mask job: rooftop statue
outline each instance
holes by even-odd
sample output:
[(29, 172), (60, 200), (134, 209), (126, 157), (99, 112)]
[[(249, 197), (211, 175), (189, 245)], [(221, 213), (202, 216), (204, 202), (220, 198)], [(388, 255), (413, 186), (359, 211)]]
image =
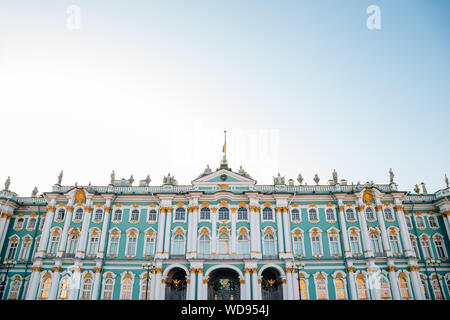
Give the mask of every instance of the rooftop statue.
[(139, 181), (139, 185), (142, 186), (149, 186), (149, 184), (151, 181), (150, 177), (151, 176), (147, 175), (146, 179), (142, 180)]
[(444, 175), (444, 179), (446, 186), (446, 188), (449, 188), (449, 181), (447, 175), (446, 174)]
[(31, 197), (37, 197), (38, 191), (38, 187), (37, 189), (36, 185), (32, 191)]
[(423, 195), (427, 194), (427, 190), (424, 183), (422, 183), (424, 182), (420, 183), (418, 187), (419, 187), (420, 193), (421, 194), (425, 194)]
[(417, 184), (415, 185), (414, 186), (414, 190), (418, 195), (420, 192), (420, 190), (418, 184)]
[(285, 176), (281, 177), (280, 173), (278, 173), (278, 176), (274, 177), (273, 176), (274, 185), (284, 185), (285, 183)]
[(335, 169), (333, 169), (332, 175), (333, 181), (336, 185), (338, 182), (338, 175)]
[(168, 175), (163, 177), (163, 184), (170, 185), (178, 185), (178, 183), (174, 177), (175, 176), (170, 176), (170, 173), (168, 173)]
[(250, 175), (242, 168), (242, 165), (241, 165), (239, 170), (238, 173), (239, 174), (250, 179), (251, 179)]
[(317, 186), (319, 184), (320, 178), (319, 179), (318, 174), (315, 174), (314, 179), (313, 179)]
[(5, 189), (3, 190), (8, 191), (9, 191), (9, 187), (11, 182), (10, 176), (9, 175), (5, 182)]
[(111, 178), (110, 184), (112, 185), (114, 183), (115, 179), (115, 171), (113, 170), (110, 176)]
[(58, 185), (60, 186), (62, 181), (63, 175), (63, 170), (61, 170), (60, 174), (58, 176), (57, 185)]
[(298, 181), (301, 186), (303, 181), (304, 180), (301, 174), (299, 174), (297, 178), (297, 182)]
[(209, 168), (209, 164), (208, 164), (203, 173), (205, 175), (212, 173), (212, 171), (210, 167)]
[(390, 179), (390, 184), (394, 183), (394, 176), (395, 176), (392, 170), (392, 169), (391, 167), (389, 171)]
[(132, 184), (133, 183), (135, 179), (134, 178), (132, 174), (128, 180), (128, 181), (130, 184), (131, 186)]

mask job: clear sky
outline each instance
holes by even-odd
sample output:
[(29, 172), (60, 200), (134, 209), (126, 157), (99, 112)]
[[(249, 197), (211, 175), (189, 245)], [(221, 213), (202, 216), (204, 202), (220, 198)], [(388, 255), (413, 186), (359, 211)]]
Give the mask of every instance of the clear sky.
[[(449, 121), (450, 117), (450, 0), (334, 0), (288, 1), (241, 0), (63, 1), (10, 1), (0, 0), (0, 121), (1, 131), (0, 190), (7, 176), (12, 176), (11, 190), (27, 197), (35, 185), (40, 192), (50, 191), (60, 170), (64, 170), (63, 184), (106, 185), (114, 168), (117, 178), (133, 176), (137, 181), (150, 174), (153, 185), (162, 185), (163, 174), (173, 173), (180, 184), (188, 184), (202, 172), (208, 163), (215, 170), (222, 156), (223, 131), (227, 130), (227, 154), (231, 168), (238, 171), (240, 164), (260, 184), (271, 184), (276, 173), (295, 179), (300, 172), (310, 185), (316, 172), (325, 184), (333, 169), (350, 182), (388, 183), (388, 169), (392, 167), (400, 189), (410, 191), (416, 183), (425, 182), (429, 193), (444, 188), (443, 173), (450, 175)], [(366, 25), (369, 5), (378, 5), (381, 11), (381, 30), (369, 30)], [(73, 11), (66, 12), (71, 4), (80, 8), (80, 29), (68, 28), (73, 19)]]

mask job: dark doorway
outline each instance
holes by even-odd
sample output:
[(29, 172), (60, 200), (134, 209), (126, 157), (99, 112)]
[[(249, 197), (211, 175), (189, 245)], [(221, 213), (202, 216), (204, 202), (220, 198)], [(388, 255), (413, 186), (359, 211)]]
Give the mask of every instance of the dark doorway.
[(262, 280), (261, 284), (262, 296), (262, 300), (283, 300), (283, 294), (281, 276), (279, 271), (273, 268), (266, 268), (262, 273)]
[(166, 300), (186, 300), (186, 273), (183, 269), (179, 268), (173, 268), (168, 274), (166, 282), (165, 297)]
[(209, 278), (208, 287), (208, 300), (240, 300), (240, 285), (239, 276), (237, 272), (233, 270), (224, 268), (212, 271)]

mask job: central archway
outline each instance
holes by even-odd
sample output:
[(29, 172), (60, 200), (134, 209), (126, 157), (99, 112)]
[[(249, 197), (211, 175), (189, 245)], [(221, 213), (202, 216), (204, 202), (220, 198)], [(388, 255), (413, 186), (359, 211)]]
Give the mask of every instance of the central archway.
[(261, 275), (262, 277), (261, 287), (262, 293), (262, 300), (283, 300), (282, 284), (280, 272), (276, 268), (270, 267), (264, 270)]
[(240, 287), (239, 274), (235, 270), (226, 268), (220, 268), (212, 271), (209, 276), (208, 287), (208, 300), (240, 300)]
[(165, 294), (165, 300), (186, 300), (186, 288), (187, 284), (186, 277), (186, 272), (182, 268), (176, 267), (169, 271), (167, 275)]

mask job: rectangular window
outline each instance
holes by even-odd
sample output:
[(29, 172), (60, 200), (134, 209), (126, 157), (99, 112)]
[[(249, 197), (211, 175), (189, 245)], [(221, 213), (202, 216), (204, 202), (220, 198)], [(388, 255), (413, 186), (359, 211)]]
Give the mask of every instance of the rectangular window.
[(114, 236), (110, 238), (110, 243), (109, 254), (112, 255), (116, 255), (118, 254), (119, 242), (119, 238), (120, 237)]
[(128, 240), (127, 255), (130, 256), (135, 255), (136, 250), (136, 246), (137, 238), (135, 237), (129, 237)]

